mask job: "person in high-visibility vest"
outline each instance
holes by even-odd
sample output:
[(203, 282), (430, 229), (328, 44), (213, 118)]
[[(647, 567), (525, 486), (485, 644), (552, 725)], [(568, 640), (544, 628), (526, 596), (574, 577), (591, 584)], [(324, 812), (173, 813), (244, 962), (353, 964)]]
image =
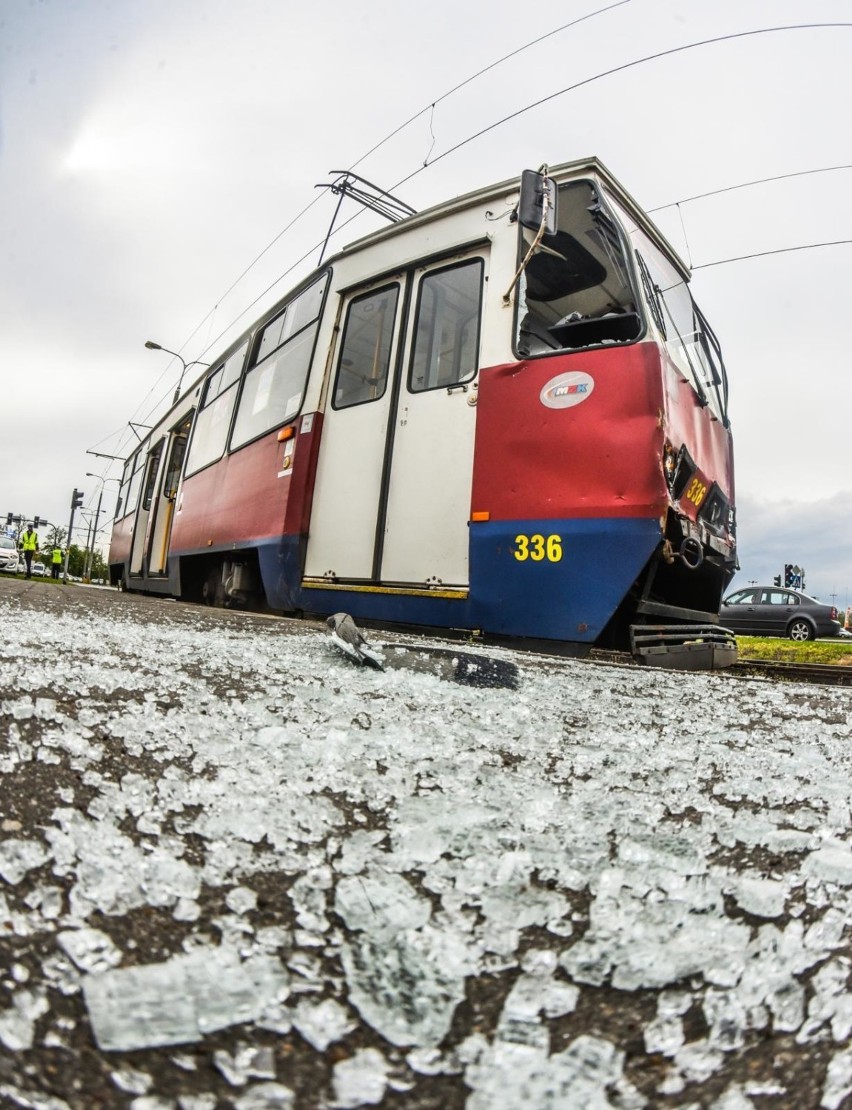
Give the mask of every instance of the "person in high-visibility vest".
[(62, 562), (62, 550), (60, 546), (54, 545), (52, 552), (52, 561), (51, 574), (53, 579), (58, 579)]
[(32, 560), (38, 549), (38, 537), (30, 522), (26, 530), (21, 534), (20, 545), (23, 553), (26, 566), (25, 578), (31, 578), (32, 574)]

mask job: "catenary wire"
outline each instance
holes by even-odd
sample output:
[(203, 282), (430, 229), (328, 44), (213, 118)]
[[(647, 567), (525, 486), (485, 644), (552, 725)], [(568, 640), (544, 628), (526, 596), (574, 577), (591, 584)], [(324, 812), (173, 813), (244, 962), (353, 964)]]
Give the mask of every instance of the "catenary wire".
[(601, 79), (656, 60), (701, 47), (753, 36), (782, 32), (815, 29), (832, 29), (852, 27), (852, 21), (797, 24), (754, 29), (717, 36), (657, 52), (616, 66), (584, 79), (546, 96), (538, 99), (478, 131), (450, 147), (390, 187), (396, 189), (439, 161), (493, 130), (544, 104), (559, 98), (567, 93), (596, 82)]
[(596, 10), (560, 26), (519, 47), (484, 67), (460, 82), (436, 98), (389, 133), (355, 161), (349, 168), (353, 170), (411, 124), (440, 103), (472, 82), (503, 63), (563, 31), (615, 8), (622, 6), (631, 0), (617, 0), (617, 2)]
[[(532, 110), (559, 97), (603, 78), (647, 63), (690, 50), (723, 42), (760, 35), (791, 31), (852, 27), (852, 22), (842, 21), (823, 23), (808, 23), (760, 28), (713, 37), (682, 45), (653, 53), (601, 72), (534, 101), (471, 135), (431, 159), (394, 184), (391, 188), (396, 189), (446, 157), (486, 134)], [(209, 341), (203, 353), (207, 352), (227, 334), (240, 319), (290, 273), (313, 253), (322, 244), (318, 243), (297, 260), (235, 317), (213, 340)], [(227, 292), (231, 291), (256, 263), (281, 237), (299, 219), (319, 200), (318, 196), (312, 200), (264, 249), (232, 284)], [(446, 93), (440, 99), (444, 99), (456, 90), (508, 58), (573, 24), (567, 24), (535, 40), (492, 64)], [(206, 315), (182, 346), (186, 345), (216, 309), (216, 306)], [(407, 121), (373, 148), (373, 151), (394, 136), (411, 121)], [(334, 234), (338, 234), (361, 213), (357, 213), (339, 225)], [(412, 119), (416, 119), (435, 104), (437, 100), (416, 114)], [(604, 8), (583, 18), (591, 18), (591, 16), (611, 9)], [(353, 167), (369, 156), (370, 151), (353, 164)], [(156, 411), (163, 400), (159, 400), (149, 415)], [(800, 171), (804, 173), (820, 171)], [(739, 188), (731, 185), (730, 189)]]
[[(718, 36), (660, 51), (606, 70), (533, 102), (470, 136), (437, 156), (394, 184), (390, 190), (396, 189), (439, 161), (474, 140), (534, 108), (576, 89), (605, 77), (645, 63), (700, 47), (741, 38), (780, 32), (827, 28), (852, 27), (852, 22), (831, 22), (788, 25), (755, 29)], [(268, 287), (249, 305), (212, 341), (211, 346), (218, 341), (260, 300), (297, 266), (301, 264), (317, 247), (313, 247)], [(336, 235), (350, 222), (351, 218), (336, 229)]]
[(708, 191), (651, 208), (645, 210), (650, 214), (705, 198), (749, 187), (813, 174), (852, 169), (852, 164), (839, 165), (817, 168), (776, 175), (769, 177), (727, 186)]
[(852, 239), (843, 239), (833, 241), (812, 243), (751, 253), (692, 266), (692, 270), (696, 270), (723, 265), (734, 262), (784, 253), (842, 245), (852, 244)]
[[(612, 3), (555, 28), (508, 53), (469, 76), (436, 98), (389, 133), (358, 158), (348, 169), (353, 170), (403, 130), (427, 112), (432, 111), (438, 104), (488, 72), (514, 57), (569, 28), (630, 2), (632, 0), (618, 0)], [(182, 344), (180, 350), (182, 351), (213, 314), (221, 303), (280, 239), (313, 207), (323, 198), (321, 193), (303, 207), (257, 255), (244, 269), (218, 299), (214, 305)], [(205, 350), (209, 350), (220, 336), (206, 344)], [(224, 331), (230, 330), (231, 324)]]

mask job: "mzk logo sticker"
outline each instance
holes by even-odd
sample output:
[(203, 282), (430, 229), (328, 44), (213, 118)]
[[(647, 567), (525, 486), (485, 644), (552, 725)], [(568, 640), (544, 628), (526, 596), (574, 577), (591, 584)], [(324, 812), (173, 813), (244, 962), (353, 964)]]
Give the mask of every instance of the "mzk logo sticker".
[(548, 408), (559, 409), (572, 407), (587, 399), (594, 389), (594, 379), (587, 373), (580, 371), (576, 371), (561, 374), (547, 382), (540, 392), (540, 402)]

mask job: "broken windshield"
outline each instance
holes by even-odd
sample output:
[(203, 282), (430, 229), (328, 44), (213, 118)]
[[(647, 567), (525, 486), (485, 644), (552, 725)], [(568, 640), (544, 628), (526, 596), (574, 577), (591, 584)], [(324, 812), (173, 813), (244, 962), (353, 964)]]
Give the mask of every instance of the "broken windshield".
[[(578, 181), (560, 186), (558, 196), (558, 225), (554, 234), (544, 236), (520, 278), (516, 350), (523, 357), (547, 354), (559, 350), (633, 341), (639, 337), (641, 327), (617, 225), (602, 208), (597, 190), (589, 181)], [(521, 228), (520, 258), (526, 254), (534, 237), (534, 232)]]

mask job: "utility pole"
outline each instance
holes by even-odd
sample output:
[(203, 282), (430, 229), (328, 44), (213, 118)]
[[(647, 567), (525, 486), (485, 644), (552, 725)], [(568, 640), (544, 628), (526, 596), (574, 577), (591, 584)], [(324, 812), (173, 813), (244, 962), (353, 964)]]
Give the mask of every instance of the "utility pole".
[(102, 498), (104, 486), (101, 484), (96, 510), (94, 516), (94, 521), (91, 536), (91, 543), (87, 557), (87, 565), (84, 569), (84, 576), (87, 580), (91, 580), (91, 570), (93, 562), (94, 548), (96, 542), (98, 530), (98, 522), (101, 511)]

